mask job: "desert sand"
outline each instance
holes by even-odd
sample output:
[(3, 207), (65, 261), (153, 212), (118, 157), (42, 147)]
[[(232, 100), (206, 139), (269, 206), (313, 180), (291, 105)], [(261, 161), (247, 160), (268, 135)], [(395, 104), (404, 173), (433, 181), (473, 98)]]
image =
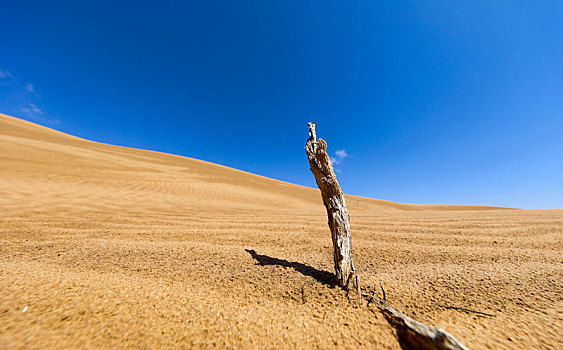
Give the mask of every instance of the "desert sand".
[[(395, 332), (373, 306), (360, 305), (354, 293), (348, 298), (344, 291), (332, 285), (332, 245), (319, 190), (293, 185), (195, 159), (92, 142), (0, 114), (0, 349), (37, 348), (363, 348), (400, 349)], [(475, 206), (411, 205), (351, 196), (346, 196), (351, 219), (354, 261), (366, 291), (381, 298), (380, 283), (384, 286), (389, 304), (420, 321), (441, 327), (472, 349), (563, 349), (563, 210), (524, 210)], [(463, 307), (489, 313), (494, 317), (445, 308), (438, 305)], [(303, 153), (303, 171), (310, 171)]]

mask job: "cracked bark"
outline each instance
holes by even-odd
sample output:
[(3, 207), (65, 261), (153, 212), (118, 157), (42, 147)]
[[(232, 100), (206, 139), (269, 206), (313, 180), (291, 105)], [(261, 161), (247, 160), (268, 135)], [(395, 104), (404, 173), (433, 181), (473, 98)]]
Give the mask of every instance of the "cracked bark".
[(350, 230), (350, 220), (345, 201), (344, 195), (338, 183), (329, 157), (326, 151), (327, 146), (325, 141), (320, 138), (317, 142), (315, 127), (314, 123), (308, 123), (309, 131), (309, 138), (306, 143), (305, 147), (311, 171), (314, 176), (321, 193), (322, 199), (327, 212), (328, 220), (328, 225), (331, 232), (334, 251), (334, 264), (337, 283), (346, 289), (355, 271), (352, 258)]

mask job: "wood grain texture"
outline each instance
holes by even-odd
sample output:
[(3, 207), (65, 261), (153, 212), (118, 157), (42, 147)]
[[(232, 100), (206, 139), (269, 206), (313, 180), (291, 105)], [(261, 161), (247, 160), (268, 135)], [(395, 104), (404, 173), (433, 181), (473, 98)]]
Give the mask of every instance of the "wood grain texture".
[(311, 171), (320, 190), (323, 203), (326, 209), (333, 245), (333, 256), (335, 273), (338, 284), (343, 287), (348, 288), (351, 278), (355, 272), (352, 256), (352, 252), (350, 228), (350, 219), (344, 195), (339, 185), (328, 154), (326, 150), (327, 146), (326, 142), (321, 139), (317, 140), (315, 128), (315, 124), (308, 122), (309, 133), (309, 137), (306, 142), (305, 148)]

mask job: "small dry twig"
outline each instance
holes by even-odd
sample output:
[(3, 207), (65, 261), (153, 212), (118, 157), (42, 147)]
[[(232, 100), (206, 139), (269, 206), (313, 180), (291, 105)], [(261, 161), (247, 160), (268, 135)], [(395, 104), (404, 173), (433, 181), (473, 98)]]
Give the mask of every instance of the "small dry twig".
[(359, 275), (356, 274), (356, 287), (358, 295), (359, 303), (361, 306), (362, 302), (362, 297), (360, 284), (360, 280)]
[(444, 305), (437, 303), (436, 304), (437, 306), (442, 307), (448, 309), (452, 309), (457, 310), (474, 313), (483, 315), (491, 317), (496, 317), (496, 315), (487, 313), (480, 311), (475, 310), (461, 307), (452, 306)]

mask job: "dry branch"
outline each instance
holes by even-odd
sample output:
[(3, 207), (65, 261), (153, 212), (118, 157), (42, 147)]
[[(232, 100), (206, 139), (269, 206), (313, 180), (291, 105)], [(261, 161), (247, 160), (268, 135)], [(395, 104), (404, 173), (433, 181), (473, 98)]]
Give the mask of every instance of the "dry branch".
[(306, 143), (305, 147), (311, 171), (321, 192), (322, 199), (327, 212), (328, 220), (328, 224), (331, 231), (334, 250), (334, 261), (336, 277), (339, 285), (347, 289), (352, 277), (354, 273), (354, 268), (351, 251), (350, 224), (350, 220), (345, 201), (344, 195), (337, 181), (333, 168), (326, 150), (327, 146), (325, 141), (321, 139), (317, 141), (314, 123), (308, 123), (309, 131), (309, 137)]
[(362, 294), (369, 302), (373, 302), (388, 321), (396, 330), (399, 341), (404, 348), (413, 349), (436, 350), (468, 350), (468, 348), (461, 343), (454, 337), (438, 327), (434, 327), (426, 325), (398, 311), (384, 302), (368, 294)]

